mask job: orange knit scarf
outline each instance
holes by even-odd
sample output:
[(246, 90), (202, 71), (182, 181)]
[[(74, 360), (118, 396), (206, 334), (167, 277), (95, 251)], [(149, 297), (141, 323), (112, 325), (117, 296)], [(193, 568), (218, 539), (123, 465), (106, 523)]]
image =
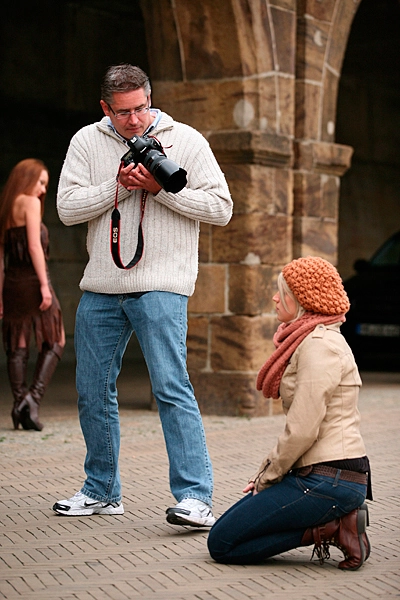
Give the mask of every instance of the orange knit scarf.
[(276, 349), (260, 370), (257, 379), (256, 386), (257, 390), (262, 390), (263, 394), (266, 398), (279, 398), (279, 389), (282, 376), (289, 362), (290, 358), (296, 349), (305, 337), (315, 329), (316, 325), (321, 324), (327, 325), (345, 321), (345, 314), (329, 316), (314, 313), (306, 312), (302, 317), (293, 322), (280, 324), (273, 338)]

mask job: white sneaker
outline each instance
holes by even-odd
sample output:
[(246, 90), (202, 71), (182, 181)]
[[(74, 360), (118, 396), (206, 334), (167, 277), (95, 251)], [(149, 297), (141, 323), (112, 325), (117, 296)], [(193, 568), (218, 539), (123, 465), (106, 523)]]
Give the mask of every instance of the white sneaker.
[(80, 491), (78, 491), (74, 496), (66, 500), (61, 500), (55, 503), (52, 508), (57, 514), (72, 516), (87, 516), (95, 514), (106, 515), (120, 515), (124, 514), (124, 509), (121, 502), (110, 503), (97, 501), (87, 496)]
[(209, 505), (197, 499), (187, 498), (179, 502), (174, 508), (168, 508), (166, 512), (167, 516), (166, 518), (169, 523), (177, 525), (185, 525), (195, 527), (212, 527), (216, 520)]

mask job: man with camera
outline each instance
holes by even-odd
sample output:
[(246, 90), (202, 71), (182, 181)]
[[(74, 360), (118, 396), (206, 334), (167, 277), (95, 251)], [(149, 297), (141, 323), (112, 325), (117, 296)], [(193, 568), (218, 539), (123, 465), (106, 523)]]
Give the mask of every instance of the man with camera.
[[(80, 285), (83, 292), (76, 315), (75, 338), (79, 418), (87, 449), (85, 464), (86, 480), (82, 488), (71, 499), (56, 501), (52, 510), (61, 515), (123, 514), (120, 477), (118, 464), (120, 432), (116, 383), (125, 350), (132, 333), (136, 334), (146, 362), (163, 429), (170, 466), (170, 488), (178, 504), (166, 510), (168, 523), (210, 528), (215, 520), (212, 511), (213, 476), (202, 420), (186, 368), (187, 303), (194, 290), (198, 267), (198, 235), (201, 222), (222, 226), (228, 223), (232, 214), (232, 202), (225, 178), (206, 140), (199, 132), (151, 106), (151, 87), (147, 76), (139, 67), (123, 64), (108, 68), (103, 81), (100, 102), (105, 115), (100, 122), (84, 127), (72, 138), (60, 176), (57, 203), (60, 218), (66, 226), (88, 222), (87, 246), (89, 257)], [(112, 217), (111, 248), (110, 252), (110, 222)]]

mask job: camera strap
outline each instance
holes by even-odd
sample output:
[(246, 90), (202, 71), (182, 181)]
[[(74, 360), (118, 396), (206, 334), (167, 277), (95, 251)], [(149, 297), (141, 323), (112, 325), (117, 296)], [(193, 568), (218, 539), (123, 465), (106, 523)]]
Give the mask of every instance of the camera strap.
[(127, 270), (133, 268), (140, 260), (143, 254), (144, 242), (142, 223), (144, 217), (146, 201), (148, 194), (148, 190), (142, 190), (140, 211), (141, 210), (138, 232), (138, 241), (135, 254), (131, 261), (125, 266), (122, 261), (120, 255), (120, 241), (121, 221), (121, 217), (118, 207), (119, 173), (123, 165), (121, 161), (116, 179), (117, 183), (114, 206), (111, 217), (111, 252), (114, 262), (118, 268)]

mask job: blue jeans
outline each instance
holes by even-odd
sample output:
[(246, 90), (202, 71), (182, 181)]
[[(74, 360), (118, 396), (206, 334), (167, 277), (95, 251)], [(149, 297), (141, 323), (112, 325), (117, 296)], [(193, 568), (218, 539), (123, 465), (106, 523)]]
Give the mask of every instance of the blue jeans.
[(84, 292), (77, 311), (75, 331), (75, 346), (77, 362), (77, 383), (79, 418), (87, 449), (84, 467), (87, 477), (81, 492), (96, 500), (114, 502), (121, 500), (121, 485), (119, 469), (120, 429), (116, 381), (121, 369), (122, 359), (129, 340), (134, 330), (138, 339), (148, 368), (153, 393), (157, 403), (169, 459), (171, 492), (178, 502), (185, 498), (197, 498), (211, 505), (213, 484), (212, 467), (207, 448), (202, 420), (186, 368), (187, 297), (172, 293), (155, 291), (136, 297), (129, 295), (113, 295)]
[(211, 555), (217, 562), (236, 564), (254, 564), (281, 553), (300, 546), (305, 530), (309, 527), (325, 523), (349, 513), (364, 502), (366, 495), (366, 485), (350, 482), (344, 480), (313, 474), (303, 477), (289, 473), (283, 480), (255, 495), (249, 494), (245, 496), (220, 517), (212, 528), (208, 538), (208, 548)]

